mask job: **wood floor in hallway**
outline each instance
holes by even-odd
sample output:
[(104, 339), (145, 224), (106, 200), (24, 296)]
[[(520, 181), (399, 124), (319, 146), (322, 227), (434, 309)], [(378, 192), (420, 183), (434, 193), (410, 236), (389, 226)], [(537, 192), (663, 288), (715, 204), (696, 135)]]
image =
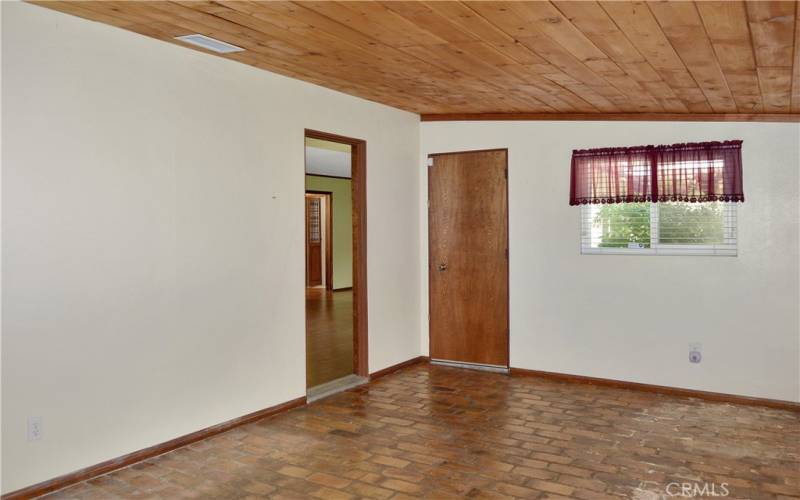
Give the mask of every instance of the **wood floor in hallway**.
[(353, 293), (351, 289), (332, 292), (321, 288), (306, 288), (306, 361), (307, 387), (314, 387), (353, 373)]
[(640, 500), (666, 498), (669, 484), (713, 485), (719, 494), (724, 484), (730, 498), (774, 499), (800, 497), (800, 415), (791, 411), (708, 402), (688, 398), (419, 364), (355, 389), (236, 429), (51, 495), (52, 499), (179, 498), (237, 499), (242, 498), (440, 498), (634, 498)]

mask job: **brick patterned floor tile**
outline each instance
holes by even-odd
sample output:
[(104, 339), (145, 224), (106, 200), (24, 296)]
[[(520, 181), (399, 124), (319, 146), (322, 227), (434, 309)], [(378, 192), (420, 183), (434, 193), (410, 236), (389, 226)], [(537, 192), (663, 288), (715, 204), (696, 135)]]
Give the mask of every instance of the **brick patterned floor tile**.
[(800, 414), (774, 409), (734, 405), (627, 390), (425, 365), (417, 365), (353, 390), (236, 429), (49, 495), (50, 499), (245, 499), (358, 498), (403, 500), (408, 498), (545, 499), (567, 498), (589, 500), (624, 498), (662, 500), (670, 483), (696, 485), (725, 483), (731, 499), (800, 499)]

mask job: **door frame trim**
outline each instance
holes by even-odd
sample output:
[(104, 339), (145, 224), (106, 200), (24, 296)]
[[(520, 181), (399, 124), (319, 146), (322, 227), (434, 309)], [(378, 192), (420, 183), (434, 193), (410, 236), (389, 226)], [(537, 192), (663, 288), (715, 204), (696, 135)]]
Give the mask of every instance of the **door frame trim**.
[[(510, 220), (508, 183), (508, 148), (493, 148), (489, 149), (484, 149), (446, 152), (438, 153), (429, 153), (427, 156), (428, 160), (437, 156), (461, 154), (495, 152), (500, 151), (505, 152), (505, 166), (506, 176), (505, 180), (506, 202), (506, 256), (507, 261), (506, 272), (507, 304), (507, 348), (506, 357), (507, 363), (504, 368), (510, 369), (510, 349), (511, 343), (510, 332)], [(430, 172), (431, 166), (426, 166), (425, 171), (427, 178), (427, 239), (428, 261), (427, 265), (428, 269), (428, 354), (430, 357), (431, 351), (431, 312), (432, 308), (431, 281), (432, 275), (431, 252), (431, 226), (430, 221), (431, 217), (430, 196), (431, 189), (430, 182)], [(461, 361), (438, 360), (453, 363), (466, 363)]]
[(333, 291), (333, 270), (332, 247), (332, 237), (333, 233), (332, 229), (333, 213), (333, 192), (329, 191), (311, 190), (306, 190), (305, 194), (325, 195), (327, 201), (325, 227), (325, 286), (326, 290)]
[[(368, 360), (368, 323), (367, 282), (367, 184), (366, 180), (367, 168), (366, 160), (367, 154), (367, 144), (365, 140), (305, 128), (304, 133), (304, 152), (305, 150), (305, 138), (312, 138), (351, 145), (351, 175), (353, 246), (353, 318), (354, 322), (353, 343), (353, 371), (357, 376), (369, 377)], [(305, 164), (303, 172), (305, 176)]]
[[(491, 152), (504, 151), (508, 154), (508, 148), (489, 148), (491, 149), (468, 150), (437, 153), (432, 153), (428, 154), (428, 158), (439, 156), (448, 155), (462, 154), (473, 153), (480, 153)], [(507, 161), (507, 155), (506, 158)]]

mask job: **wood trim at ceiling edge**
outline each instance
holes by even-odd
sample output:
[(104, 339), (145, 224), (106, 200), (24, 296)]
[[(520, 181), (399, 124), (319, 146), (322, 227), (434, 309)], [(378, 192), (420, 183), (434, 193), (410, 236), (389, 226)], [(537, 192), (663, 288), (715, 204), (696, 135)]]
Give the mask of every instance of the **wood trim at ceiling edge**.
[(441, 121), (653, 121), (696, 122), (762, 122), (793, 123), (800, 122), (800, 113), (727, 114), (692, 114), (670, 113), (445, 113), (441, 114), (420, 114), (420, 121), (424, 122)]

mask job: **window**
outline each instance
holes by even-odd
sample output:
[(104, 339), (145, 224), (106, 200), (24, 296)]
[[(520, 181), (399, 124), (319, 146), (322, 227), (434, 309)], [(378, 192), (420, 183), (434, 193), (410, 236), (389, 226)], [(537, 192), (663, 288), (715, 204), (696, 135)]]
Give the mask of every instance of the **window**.
[(582, 221), (581, 254), (683, 255), (720, 255), (737, 256), (736, 225), (736, 203), (718, 202), (688, 203), (683, 202), (669, 203), (645, 203), (594, 204), (581, 206)]
[(669, 145), (573, 150), (570, 183), (570, 205), (581, 205), (581, 254), (688, 255), (737, 255), (736, 202), (744, 202), (742, 181), (741, 140), (719, 142), (687, 143)]

